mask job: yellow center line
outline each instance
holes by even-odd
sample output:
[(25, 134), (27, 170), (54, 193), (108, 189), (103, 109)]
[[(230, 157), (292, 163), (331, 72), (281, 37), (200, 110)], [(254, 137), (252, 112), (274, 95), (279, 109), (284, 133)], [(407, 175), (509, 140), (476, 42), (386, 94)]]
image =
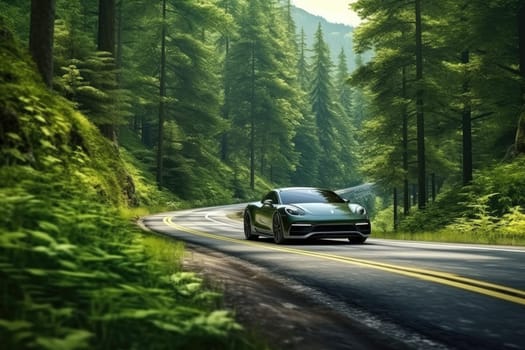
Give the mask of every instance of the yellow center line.
[(389, 272), (445, 285), (469, 291), (522, 305), (525, 305), (525, 291), (496, 284), (463, 277), (455, 274), (424, 269), (395, 265), (368, 260), (348, 257), (326, 253), (308, 251), (284, 246), (272, 245), (242, 239), (232, 238), (205, 232), (182, 226), (173, 222), (173, 216), (165, 216), (163, 222), (168, 226), (180, 231), (207, 238), (271, 250), (312, 257), (349, 264), (357, 265)]

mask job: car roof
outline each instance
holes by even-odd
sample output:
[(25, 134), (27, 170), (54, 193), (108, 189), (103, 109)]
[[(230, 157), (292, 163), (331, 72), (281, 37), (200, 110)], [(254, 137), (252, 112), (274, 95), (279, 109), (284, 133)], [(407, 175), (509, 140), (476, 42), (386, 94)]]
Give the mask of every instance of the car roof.
[(327, 191), (331, 191), (331, 190), (323, 188), (313, 187), (286, 187), (282, 188), (277, 188), (273, 190), (280, 192), (288, 191), (307, 190), (318, 190)]

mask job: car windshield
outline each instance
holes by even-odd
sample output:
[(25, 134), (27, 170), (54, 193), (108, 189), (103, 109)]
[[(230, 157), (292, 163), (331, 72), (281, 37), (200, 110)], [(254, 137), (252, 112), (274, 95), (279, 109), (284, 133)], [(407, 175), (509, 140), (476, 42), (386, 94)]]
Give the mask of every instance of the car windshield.
[(342, 203), (345, 201), (335, 193), (331, 191), (327, 190), (313, 189), (302, 189), (298, 190), (287, 190), (280, 193), (282, 204), (302, 203)]

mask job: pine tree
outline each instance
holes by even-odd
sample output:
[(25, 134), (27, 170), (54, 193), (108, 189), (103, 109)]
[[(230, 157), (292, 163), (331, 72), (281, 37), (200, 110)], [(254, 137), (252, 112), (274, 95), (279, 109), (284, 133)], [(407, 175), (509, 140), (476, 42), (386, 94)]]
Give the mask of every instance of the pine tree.
[(290, 41), (286, 34), (286, 28), (282, 9), (273, 2), (259, 0), (249, 2), (239, 19), (239, 40), (233, 42), (227, 59), (226, 78), (231, 87), (225, 98), (229, 103), (232, 120), (232, 128), (229, 140), (237, 146), (234, 156), (242, 164), (247, 157), (250, 171), (250, 187), (254, 189), (256, 168), (258, 168), (260, 175), (265, 176), (276, 182), (287, 183), (297, 161), (297, 154), (294, 149), (293, 142), (296, 127), (300, 122), (302, 117), (298, 103), (298, 90), (294, 84), (293, 57), (290, 53)]
[(162, 23), (161, 36), (160, 40), (161, 44), (159, 78), (159, 109), (157, 131), (158, 129), (157, 138), (157, 160), (156, 173), (157, 185), (159, 189), (163, 187), (164, 167), (164, 124), (166, 117), (166, 105), (165, 107), (166, 93), (166, 25), (167, 27), (166, 18), (167, 3), (166, 0), (162, 0)]
[(334, 89), (331, 78), (331, 73), (333, 64), (331, 61), (328, 47), (324, 40), (321, 24), (319, 23), (318, 28), (315, 34), (310, 74), (311, 79), (310, 86), (310, 102), (313, 114), (315, 118), (319, 142), (324, 154), (321, 155), (319, 162), (319, 183), (323, 186), (332, 188), (345, 185), (342, 178), (343, 170), (340, 157), (343, 151), (342, 146), (344, 142), (344, 138), (341, 132), (344, 128), (344, 123), (342, 120), (342, 115), (337, 112), (334, 99)]
[[(403, 187), (404, 214), (409, 214), (409, 182), (415, 178), (415, 171), (408, 165), (416, 162), (414, 156), (416, 151), (409, 141), (413, 137), (415, 124), (411, 116), (415, 114), (416, 107), (410, 104), (416, 99), (414, 85), (406, 83), (415, 80), (415, 47), (413, 37), (415, 29), (412, 23), (413, 10), (405, 6), (390, 6), (384, 3), (363, 1), (353, 4), (354, 9), (371, 20), (357, 29), (355, 43), (359, 54), (373, 48), (377, 52), (368, 64), (357, 64), (358, 68), (353, 75), (352, 81), (358, 88), (356, 95), (362, 100), (364, 96), (369, 95), (373, 104), (371, 114), (376, 116), (372, 119), (364, 120), (361, 111), (356, 111), (356, 117), (365, 135), (361, 139), (367, 152), (363, 170), (379, 185), (390, 191), (392, 187)], [(369, 92), (363, 96), (363, 91)]]
[(335, 79), (336, 104), (339, 116), (341, 114), (341, 123), (339, 128), (339, 132), (342, 146), (342, 152), (340, 156), (340, 161), (342, 165), (341, 185), (348, 186), (358, 185), (361, 180), (359, 173), (358, 148), (358, 144), (355, 138), (357, 129), (355, 126), (355, 119), (352, 113), (352, 91), (349, 82), (350, 75), (348, 69), (348, 64), (345, 52), (342, 48), (339, 54), (334, 78)]
[[(525, 3), (522, 3), (518, 8), (517, 12), (518, 14), (518, 37), (519, 59), (519, 67), (521, 79), (523, 81), (525, 81)], [(525, 154), (525, 96), (525, 85), (523, 82), (520, 89), (522, 98), (521, 105), (522, 112), (520, 114), (515, 140), (515, 149), (518, 154)]]
[(297, 82), (301, 91), (302, 110), (303, 122), (298, 126), (294, 140), (295, 148), (299, 154), (299, 160), (291, 179), (292, 183), (297, 186), (317, 186), (319, 183), (319, 160), (321, 152), (317, 130), (315, 117), (312, 112), (309, 100), (309, 69), (306, 55), (307, 49), (305, 32), (301, 28), (300, 40), (298, 46), (298, 57), (296, 69), (297, 71)]
[(348, 66), (347, 57), (342, 47), (338, 57), (337, 68), (335, 78), (335, 86), (337, 97), (337, 101), (343, 109), (346, 116), (350, 117), (352, 113), (352, 91), (348, 81), (350, 74), (348, 70)]
[[(225, 78), (228, 76), (225, 73), (227, 60), (229, 57), (231, 43), (238, 34), (238, 30), (237, 23), (232, 19), (240, 17), (241, 5), (244, 5), (242, 1), (238, 0), (222, 0), (217, 3), (218, 7), (222, 9), (226, 15), (231, 17), (227, 25), (220, 34), (217, 44), (219, 51), (223, 54), (221, 58), (221, 68), (222, 66), (221, 76), (223, 84), (222, 88), (226, 97), (230, 96), (231, 86), (231, 81)], [(227, 127), (223, 132), (221, 136), (220, 155), (223, 162), (230, 162), (230, 152), (228, 138), (229, 131)], [(230, 99), (224, 97), (222, 108), (222, 116), (227, 123), (229, 123), (230, 117)]]
[[(167, 18), (166, 75), (166, 121), (172, 122), (177, 133), (172, 134), (175, 140), (171, 139), (169, 134), (160, 142), (175, 143), (179, 145), (177, 152), (166, 152), (165, 181), (171, 184), (170, 188), (187, 199), (201, 197), (207, 194), (202, 189), (210, 183), (222, 181), (217, 178), (216, 169), (208, 169), (207, 166), (218, 153), (218, 137), (225, 126), (220, 116), (221, 97), (219, 88), (218, 58), (215, 52), (214, 38), (206, 32), (215, 33), (224, 25), (224, 12), (211, 2), (196, 3), (191, 1), (184, 1), (173, 4), (168, 3)], [(178, 179), (177, 183), (172, 179)]]
[[(162, 24), (162, 9), (160, 1), (155, 7), (145, 2), (126, 1), (122, 5), (122, 20), (120, 25), (122, 33), (121, 38), (122, 44), (122, 63), (120, 80), (122, 85), (128, 89), (132, 90), (137, 98), (131, 100), (131, 108), (134, 116), (131, 127), (138, 135), (143, 143), (147, 148), (152, 149), (156, 146), (158, 134), (159, 94), (160, 53)], [(153, 171), (156, 166), (156, 161), (148, 155), (148, 164)], [(166, 102), (171, 101), (167, 97)]]

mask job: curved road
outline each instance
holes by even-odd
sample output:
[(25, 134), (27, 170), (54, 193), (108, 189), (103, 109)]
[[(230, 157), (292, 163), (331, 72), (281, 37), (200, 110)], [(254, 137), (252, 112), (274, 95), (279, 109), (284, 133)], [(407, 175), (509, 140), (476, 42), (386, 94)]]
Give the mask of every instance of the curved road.
[(414, 348), (423, 349), (525, 349), (525, 249), (521, 248), (397, 241), (370, 238), (364, 245), (349, 245), (346, 240), (327, 240), (276, 245), (266, 238), (256, 242), (245, 241), (241, 222), (228, 217), (242, 209), (244, 205), (226, 206), (164, 213), (145, 217), (142, 222), (151, 230), (228, 254), (265, 268), (302, 292), (314, 297), (318, 302), (334, 309)]

